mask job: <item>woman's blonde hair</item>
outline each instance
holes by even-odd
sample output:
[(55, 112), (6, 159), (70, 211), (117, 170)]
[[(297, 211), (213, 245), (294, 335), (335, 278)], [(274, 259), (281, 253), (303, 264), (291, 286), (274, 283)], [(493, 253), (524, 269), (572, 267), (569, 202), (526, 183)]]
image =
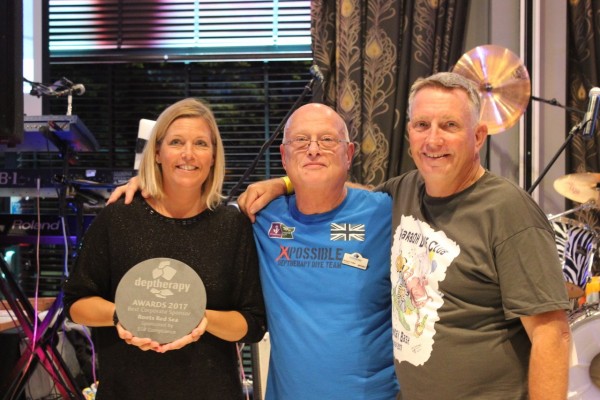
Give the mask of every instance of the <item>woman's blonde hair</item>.
[(180, 118), (202, 118), (210, 128), (213, 148), (214, 163), (208, 176), (201, 189), (202, 198), (208, 208), (213, 209), (220, 204), (223, 199), (222, 190), (225, 172), (225, 159), (223, 145), (217, 124), (213, 114), (208, 105), (196, 98), (187, 98), (171, 105), (162, 112), (156, 122), (143, 152), (139, 170), (140, 188), (156, 199), (161, 199), (164, 195), (161, 166), (156, 161), (155, 156), (165, 136), (168, 129), (174, 121)]

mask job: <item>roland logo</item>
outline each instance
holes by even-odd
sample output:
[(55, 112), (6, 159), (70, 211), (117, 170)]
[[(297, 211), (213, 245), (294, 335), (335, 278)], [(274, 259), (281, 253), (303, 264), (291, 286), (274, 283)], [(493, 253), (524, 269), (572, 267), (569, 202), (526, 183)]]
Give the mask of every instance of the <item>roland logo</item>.
[(15, 231), (16, 230), (20, 231), (35, 230), (58, 231), (60, 230), (60, 219), (53, 222), (48, 221), (39, 223), (36, 219), (27, 220), (17, 219), (12, 222), (11, 231)]

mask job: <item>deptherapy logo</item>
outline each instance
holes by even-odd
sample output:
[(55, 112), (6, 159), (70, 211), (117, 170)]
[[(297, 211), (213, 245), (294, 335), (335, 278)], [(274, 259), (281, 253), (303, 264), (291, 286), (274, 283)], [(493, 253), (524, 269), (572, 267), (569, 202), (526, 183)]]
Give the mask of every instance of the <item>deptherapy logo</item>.
[(166, 298), (175, 294), (174, 291), (179, 293), (183, 292), (187, 293), (192, 285), (188, 283), (176, 282), (170, 282), (176, 274), (177, 270), (170, 266), (170, 261), (161, 261), (157, 267), (152, 270), (152, 280), (141, 279), (143, 277), (138, 277), (134, 282), (135, 286), (147, 288), (154, 295), (159, 298)]

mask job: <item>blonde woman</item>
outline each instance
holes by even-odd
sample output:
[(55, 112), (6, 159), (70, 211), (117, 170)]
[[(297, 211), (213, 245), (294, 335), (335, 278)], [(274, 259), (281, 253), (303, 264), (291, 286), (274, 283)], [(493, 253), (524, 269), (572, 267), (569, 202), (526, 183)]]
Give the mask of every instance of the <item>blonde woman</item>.
[[(233, 207), (223, 206), (221, 192), (224, 176), (224, 151), (218, 128), (211, 110), (201, 101), (189, 98), (178, 102), (164, 110), (157, 120), (143, 154), (139, 172), (141, 185), (148, 197), (136, 196), (132, 204), (127, 206), (120, 202), (107, 206), (96, 218), (87, 231), (71, 277), (65, 284), (65, 304), (70, 318), (75, 322), (95, 328), (95, 337), (99, 363), (99, 383), (97, 399), (241, 399), (243, 394), (238, 368), (235, 342), (257, 342), (265, 333), (265, 313), (258, 271), (257, 257), (250, 221)], [(158, 257), (175, 259), (192, 267), (203, 280), (207, 295), (206, 312), (200, 324), (189, 334), (170, 343), (161, 344), (148, 338), (136, 337), (113, 319), (115, 312), (114, 298), (118, 283), (128, 270), (142, 261)]]

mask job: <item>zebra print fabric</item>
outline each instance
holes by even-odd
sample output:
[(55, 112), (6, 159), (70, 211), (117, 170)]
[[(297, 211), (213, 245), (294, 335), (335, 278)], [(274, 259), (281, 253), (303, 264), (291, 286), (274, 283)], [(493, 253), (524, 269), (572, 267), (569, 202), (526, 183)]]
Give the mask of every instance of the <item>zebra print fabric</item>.
[(555, 231), (555, 240), (560, 258), (562, 262), (563, 273), (565, 280), (574, 284), (582, 288), (585, 288), (590, 272), (597, 244), (596, 235), (589, 227), (574, 220), (566, 218), (562, 218), (550, 221)]

